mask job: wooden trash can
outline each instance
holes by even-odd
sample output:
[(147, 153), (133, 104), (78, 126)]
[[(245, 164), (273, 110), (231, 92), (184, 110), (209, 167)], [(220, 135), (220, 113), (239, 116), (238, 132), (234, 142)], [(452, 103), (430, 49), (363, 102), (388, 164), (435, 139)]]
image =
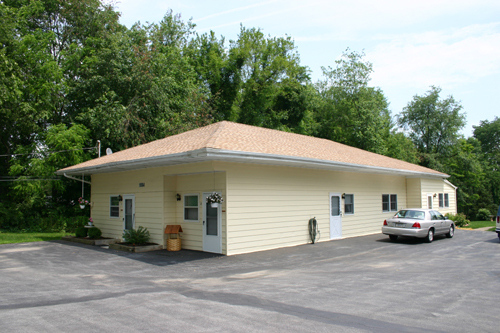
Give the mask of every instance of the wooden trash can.
[[(167, 225), (165, 230), (165, 234), (167, 234), (167, 250), (170, 251), (180, 251), (181, 249), (181, 243), (180, 232), (183, 232), (182, 227), (179, 225)], [(174, 237), (175, 234), (175, 239)]]

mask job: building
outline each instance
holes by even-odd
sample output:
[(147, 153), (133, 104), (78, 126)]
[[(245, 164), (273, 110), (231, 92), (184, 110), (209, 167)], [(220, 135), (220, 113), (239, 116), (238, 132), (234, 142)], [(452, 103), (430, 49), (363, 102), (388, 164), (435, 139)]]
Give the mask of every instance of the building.
[[(379, 233), (383, 221), (400, 208), (434, 208), (444, 213), (456, 213), (456, 188), (446, 180), (448, 175), (427, 168), (323, 139), (223, 121), (118, 152), (60, 170), (56, 173), (76, 176), (91, 175), (91, 214), (96, 226), (102, 230), (104, 236), (121, 238), (124, 229), (142, 226), (149, 229), (153, 241), (165, 245), (165, 225), (180, 224), (184, 230), (182, 248), (230, 255), (309, 243), (308, 220), (316, 217), (321, 235), (319, 241)], [(214, 209), (205, 200), (213, 192), (220, 192), (225, 202)]]

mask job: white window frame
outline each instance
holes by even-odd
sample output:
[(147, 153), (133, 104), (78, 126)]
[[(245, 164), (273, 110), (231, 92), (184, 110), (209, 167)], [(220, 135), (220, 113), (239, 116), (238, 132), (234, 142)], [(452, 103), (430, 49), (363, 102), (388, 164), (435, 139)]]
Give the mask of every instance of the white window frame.
[[(120, 218), (120, 201), (119, 199), (120, 195), (110, 195), (109, 200), (109, 217), (115, 219)], [(118, 216), (115, 216), (111, 215), (111, 208), (113, 207), (118, 207)], [(118, 199), (118, 205), (112, 205), (111, 198), (112, 198), (115, 197)]]
[[(398, 205), (397, 194), (382, 194), (382, 212), (394, 212), (398, 211)], [(388, 206), (389, 210), (384, 210), (384, 196), (388, 196)], [(395, 209), (392, 209), (392, 198), (395, 197), (396, 205)]]
[[(199, 214), (200, 212), (199, 203), (200, 203), (199, 199), (200, 197), (198, 193), (192, 193), (190, 194), (184, 194), (183, 197), (183, 221), (186, 222), (199, 222), (199, 218), (200, 218)], [(197, 219), (193, 220), (194, 219), (186, 219), (186, 208), (196, 208), (197, 210)], [(197, 206), (186, 206), (186, 197), (190, 197), (188, 196), (196, 196), (197, 198)]]
[(449, 193), (444, 193), (444, 207), (448, 208), (450, 207), (449, 202)]
[[(353, 215), (354, 213), (354, 194), (349, 194), (345, 193), (344, 196), (345, 194), (344, 201), (344, 215)], [(351, 196), (352, 198), (352, 212), (347, 212), (345, 199), (347, 196)]]

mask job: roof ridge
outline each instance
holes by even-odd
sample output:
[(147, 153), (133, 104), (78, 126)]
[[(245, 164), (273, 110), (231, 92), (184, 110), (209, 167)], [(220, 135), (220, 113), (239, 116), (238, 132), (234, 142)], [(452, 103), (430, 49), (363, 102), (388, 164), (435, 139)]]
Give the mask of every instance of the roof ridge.
[(220, 132), (221, 133), (225, 126), (226, 121), (219, 121), (221, 122), (214, 123), (215, 127), (214, 131), (209, 135), (207, 139), (205, 144), (205, 148), (217, 148), (216, 143), (219, 137)]

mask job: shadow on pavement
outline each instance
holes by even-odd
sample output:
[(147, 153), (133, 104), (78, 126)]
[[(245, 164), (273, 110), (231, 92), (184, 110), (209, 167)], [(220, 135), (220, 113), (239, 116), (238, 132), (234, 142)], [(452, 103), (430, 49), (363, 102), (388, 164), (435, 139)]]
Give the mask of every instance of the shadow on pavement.
[(165, 266), (194, 261), (220, 257), (224, 257), (223, 255), (219, 254), (190, 250), (171, 251), (161, 250), (139, 253), (134, 253), (109, 249), (108, 246), (95, 246), (70, 242), (61, 240), (52, 240), (51, 242), (58, 243), (67, 246), (82, 248), (102, 253), (119, 256), (149, 264), (160, 266)]

